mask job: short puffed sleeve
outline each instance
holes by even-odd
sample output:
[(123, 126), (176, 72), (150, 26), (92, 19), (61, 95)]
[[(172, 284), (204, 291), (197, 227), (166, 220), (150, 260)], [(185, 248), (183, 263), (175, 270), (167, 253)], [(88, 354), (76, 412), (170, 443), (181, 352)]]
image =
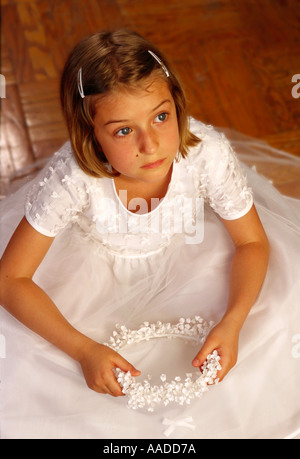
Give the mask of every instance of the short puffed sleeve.
[(245, 215), (251, 208), (253, 204), (253, 198), (252, 191), (248, 184), (245, 172), (243, 168), (225, 135), (219, 132), (210, 126), (205, 126), (201, 124), (198, 128), (198, 135), (202, 139), (196, 161), (198, 163), (199, 181), (199, 185), (202, 195), (215, 212), (222, 218), (226, 220), (232, 220), (237, 219)]
[(25, 217), (32, 227), (45, 236), (54, 237), (70, 223), (76, 221), (79, 213), (81, 213), (88, 203), (88, 195), (84, 178), (84, 173), (77, 164), (72, 152), (71, 147), (68, 141), (53, 157), (45, 167), (39, 174), (30, 188), (25, 201)]

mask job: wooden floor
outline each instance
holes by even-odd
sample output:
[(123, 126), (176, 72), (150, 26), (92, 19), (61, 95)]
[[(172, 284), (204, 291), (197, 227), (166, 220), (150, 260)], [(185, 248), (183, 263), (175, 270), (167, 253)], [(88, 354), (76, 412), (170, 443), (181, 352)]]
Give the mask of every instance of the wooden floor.
[(168, 56), (181, 75), (188, 94), (191, 114), (205, 122), (215, 125), (234, 128), (246, 134), (266, 140), (272, 145), (300, 156), (300, 99), (292, 96), (292, 76), (300, 73), (300, 0), (160, 0), (2, 0), (2, 62), (1, 73), (6, 79), (6, 97), (1, 99), (2, 110), (1, 129), (1, 158), (2, 180), (5, 189), (8, 180), (15, 172), (34, 161), (48, 156), (68, 138), (59, 105), (58, 92), (60, 76), (64, 62), (70, 50), (82, 38), (100, 29), (130, 28), (136, 30), (157, 44)]

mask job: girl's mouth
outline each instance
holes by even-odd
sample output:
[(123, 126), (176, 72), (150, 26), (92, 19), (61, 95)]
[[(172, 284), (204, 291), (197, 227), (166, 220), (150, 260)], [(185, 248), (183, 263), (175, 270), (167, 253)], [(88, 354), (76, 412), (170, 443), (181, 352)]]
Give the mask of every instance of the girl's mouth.
[(150, 169), (159, 167), (165, 160), (165, 158), (151, 163), (146, 164), (142, 166), (141, 167), (141, 168), (146, 169)]

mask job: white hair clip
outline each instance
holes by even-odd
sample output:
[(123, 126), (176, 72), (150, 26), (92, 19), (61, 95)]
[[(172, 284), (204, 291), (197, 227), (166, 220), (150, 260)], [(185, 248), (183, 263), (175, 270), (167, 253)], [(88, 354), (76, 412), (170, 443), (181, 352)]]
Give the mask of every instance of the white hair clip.
[(152, 56), (160, 65), (164, 71), (167, 77), (169, 77), (169, 73), (167, 68), (166, 67), (156, 54), (150, 50), (147, 51), (152, 55)]
[(77, 84), (79, 93), (81, 97), (82, 98), (86, 97), (85, 96), (83, 89), (82, 80), (82, 68), (80, 68), (77, 75)]

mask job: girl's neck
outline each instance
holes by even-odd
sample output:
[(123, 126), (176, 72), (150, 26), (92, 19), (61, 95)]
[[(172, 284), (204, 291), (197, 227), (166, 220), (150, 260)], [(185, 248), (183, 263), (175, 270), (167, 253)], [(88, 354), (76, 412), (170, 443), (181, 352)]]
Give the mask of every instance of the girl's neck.
[[(128, 205), (131, 200), (140, 198), (146, 201), (148, 206), (149, 211), (152, 210), (153, 202), (150, 200), (155, 198), (159, 200), (163, 199), (167, 192), (172, 175), (172, 166), (167, 175), (161, 180), (153, 182), (144, 182), (136, 180), (130, 180), (129, 178), (121, 176), (114, 178), (114, 180), (116, 191), (123, 205), (128, 209)], [(127, 202), (123, 202), (125, 195), (127, 198)]]

